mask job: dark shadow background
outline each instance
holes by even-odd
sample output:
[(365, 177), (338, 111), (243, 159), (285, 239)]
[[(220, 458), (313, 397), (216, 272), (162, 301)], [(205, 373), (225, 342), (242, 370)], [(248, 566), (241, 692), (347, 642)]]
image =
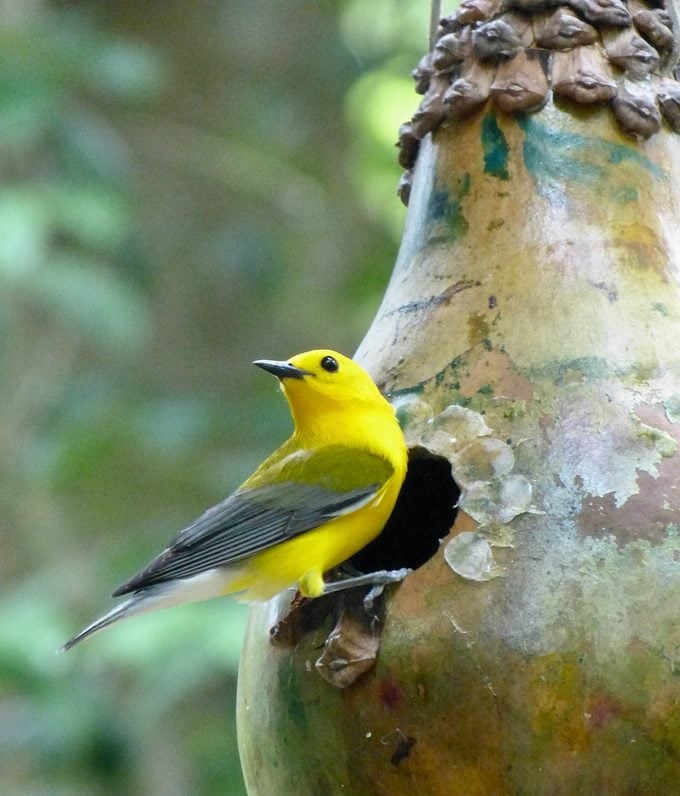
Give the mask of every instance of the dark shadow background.
[(355, 0), (347, 2), (177, 0), (62, 2), (4, 0), (0, 5), (0, 594), (0, 790), (5, 793), (243, 794), (233, 725), (236, 672), (246, 610), (229, 599), (187, 606), (123, 622), (65, 655), (54, 652), (70, 635), (109, 606), (108, 593), (162, 548), (176, 531), (233, 489), (290, 431), (288, 411), (272, 380), (248, 364), (255, 358), (284, 358), (311, 347), (334, 347), (351, 355), (377, 308), (395, 256), (404, 211), (397, 199), (396, 130), (418, 104), (408, 75), (425, 48), (429, 7), (423, 0)]

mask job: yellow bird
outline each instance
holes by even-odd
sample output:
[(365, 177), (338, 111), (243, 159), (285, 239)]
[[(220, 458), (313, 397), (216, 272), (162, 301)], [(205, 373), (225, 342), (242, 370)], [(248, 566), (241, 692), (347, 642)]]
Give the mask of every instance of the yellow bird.
[(346, 560), (378, 535), (392, 512), (407, 470), (407, 448), (393, 409), (366, 372), (351, 359), (330, 350), (313, 350), (284, 361), (259, 360), (253, 363), (278, 377), (294, 418), (294, 433), (232, 495), (203, 514), (175, 537), (168, 547), (137, 574), (114, 591), (113, 596), (131, 595), (63, 645), (66, 650), (91, 634), (125, 617), (173, 605), (231, 594), (244, 601), (265, 600), (295, 584), (302, 595), (313, 598), (329, 592), (369, 583), (385, 583), (402, 579), (408, 571), (379, 572), (326, 584), (324, 574)]

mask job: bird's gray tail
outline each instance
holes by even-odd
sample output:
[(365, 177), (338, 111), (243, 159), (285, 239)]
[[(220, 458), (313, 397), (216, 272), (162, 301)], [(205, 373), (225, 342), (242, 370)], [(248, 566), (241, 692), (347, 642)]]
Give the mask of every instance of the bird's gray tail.
[(66, 651), (86, 638), (104, 628), (126, 617), (184, 603), (198, 601), (220, 596), (226, 593), (233, 573), (226, 568), (218, 568), (199, 573), (189, 578), (172, 580), (155, 584), (134, 592), (131, 596), (85, 628), (63, 645), (62, 650)]
[(107, 613), (90, 624), (69, 640), (61, 647), (60, 651), (66, 651), (86, 638), (104, 628), (122, 619), (131, 614), (138, 613), (149, 608), (143, 608), (141, 604), (145, 601), (143, 593), (138, 593), (119, 604)]

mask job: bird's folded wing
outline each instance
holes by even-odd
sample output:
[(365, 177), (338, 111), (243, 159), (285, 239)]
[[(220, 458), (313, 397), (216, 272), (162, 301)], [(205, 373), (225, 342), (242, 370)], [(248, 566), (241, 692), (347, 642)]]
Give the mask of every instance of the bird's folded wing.
[(375, 462), (373, 467), (362, 461), (353, 466), (354, 477), (350, 481), (365, 481), (367, 473), (371, 473), (376, 481), (357, 486), (335, 489), (323, 484), (294, 480), (284, 480), (269, 484), (259, 484), (251, 489), (243, 488), (207, 511), (193, 523), (178, 534), (169, 547), (139, 573), (116, 589), (112, 596), (117, 596), (141, 589), (166, 580), (190, 577), (200, 573), (241, 559), (320, 526), (334, 517), (357, 510), (371, 501), (381, 489), (389, 476), (389, 464), (382, 460)]

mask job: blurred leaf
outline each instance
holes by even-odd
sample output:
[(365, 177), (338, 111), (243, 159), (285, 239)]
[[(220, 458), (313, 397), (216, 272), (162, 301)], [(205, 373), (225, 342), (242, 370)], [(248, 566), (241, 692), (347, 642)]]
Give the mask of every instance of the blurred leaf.
[(232, 220), (200, 244), (206, 263), (213, 263), (217, 274), (221, 281), (239, 279), (250, 288), (260, 291), (275, 289), (280, 281), (277, 272), (272, 267), (278, 255), (277, 241), (259, 234), (256, 226), (251, 218), (232, 219)]
[[(366, 74), (354, 83), (346, 98), (346, 111), (352, 124), (359, 128), (379, 145), (383, 154), (392, 153), (399, 127), (402, 123), (410, 118), (414, 109), (413, 82), (405, 73), (404, 69), (393, 71), (388, 63), (387, 68)], [(397, 170), (396, 153), (392, 160)]]
[(125, 187), (126, 180), (130, 179), (130, 159), (128, 149), (121, 135), (107, 119), (83, 106), (68, 107), (68, 112), (59, 114), (57, 122), (57, 134), (64, 167), (87, 178), (93, 178), (113, 187)]
[(165, 69), (157, 51), (142, 43), (104, 35), (88, 22), (84, 15), (52, 14), (44, 14), (42, 27), (0, 26), (0, 147), (14, 148), (25, 151), (51, 132), (61, 119), (77, 109), (68, 106), (78, 87), (87, 85), (101, 96), (136, 103), (149, 100), (160, 91), (164, 83)]
[(47, 190), (51, 200), (55, 228), (70, 236), (85, 247), (91, 247), (96, 250), (110, 250), (121, 243), (129, 228), (129, 219), (120, 196), (115, 192), (92, 185), (72, 185), (64, 184), (53, 190)]
[(32, 275), (32, 296), (56, 314), (88, 343), (105, 349), (129, 351), (142, 348), (149, 331), (149, 320), (144, 299), (139, 293), (97, 262), (74, 254), (54, 255), (48, 266)]
[[(403, 71), (394, 73), (388, 64), (384, 69), (366, 74), (356, 82), (347, 96), (346, 105), (348, 117), (362, 143), (362, 147), (357, 147), (352, 163), (352, 174), (358, 190), (370, 212), (386, 226), (397, 240), (403, 227), (405, 212), (403, 205), (396, 199), (396, 188), (400, 172), (395, 145), (400, 124), (411, 117), (414, 108), (412, 81), (403, 76)], [(393, 201), (385, 201), (386, 196), (395, 197)]]
[(0, 279), (5, 278), (25, 277), (40, 266), (47, 256), (49, 235), (51, 230), (49, 201), (43, 192), (14, 187), (0, 191)]
[(26, 150), (35, 145), (48, 129), (63, 98), (62, 94), (44, 81), (23, 76), (14, 75), (6, 71), (0, 77), (0, 145), (1, 149), (14, 148)]
[[(174, 691), (193, 688), (208, 671), (237, 668), (247, 613), (247, 608), (230, 597), (192, 604), (131, 618), (92, 639), (86, 654), (101, 661), (112, 661), (146, 671), (154, 689)], [(172, 688), (168, 688), (165, 677), (175, 680)], [(165, 699), (180, 698), (180, 693), (170, 694)], [(100, 599), (100, 606), (105, 610), (114, 604), (102, 604)]]
[[(351, 0), (346, 5), (341, 21), (342, 36), (352, 52), (361, 58), (375, 60), (383, 58), (407, 47), (420, 44), (424, 52), (428, 39), (428, 30), (430, 7), (430, 0), (363, 0)], [(422, 39), (418, 43), (418, 35)]]
[(207, 438), (212, 427), (213, 415), (212, 407), (204, 401), (194, 397), (176, 396), (169, 396), (149, 402), (138, 410), (131, 420), (131, 427), (147, 449), (169, 457), (180, 455), (183, 451)]
[(164, 68), (157, 51), (140, 43), (121, 40), (117, 40), (106, 44), (89, 63), (86, 78), (91, 87), (98, 91), (121, 99), (139, 101), (148, 100), (159, 92), (164, 82)]
[(65, 664), (56, 653), (63, 642), (63, 635), (66, 629), (66, 621), (53, 600), (45, 598), (46, 577), (42, 576), (29, 579), (21, 584), (16, 584), (11, 592), (0, 596), (0, 610), (3, 620), (0, 624), (0, 688), (10, 679), (21, 678), (29, 689), (35, 683), (35, 679), (57, 675), (65, 670)]
[(86, 63), (93, 40), (88, 34), (85, 26), (79, 24), (78, 29), (64, 24), (60, 15), (54, 15), (49, 20), (41, 18), (42, 25), (4, 25), (0, 27), (0, 69), (2, 74), (29, 81), (48, 87), (68, 85), (74, 81)]
[[(0, 275), (25, 277), (40, 268), (49, 258), (53, 239), (66, 236), (83, 246), (103, 251), (110, 250), (120, 243), (128, 230), (127, 214), (118, 195), (111, 191), (90, 185), (46, 184), (29, 187), (18, 185), (0, 190)], [(89, 264), (81, 263), (79, 273), (83, 273)]]

